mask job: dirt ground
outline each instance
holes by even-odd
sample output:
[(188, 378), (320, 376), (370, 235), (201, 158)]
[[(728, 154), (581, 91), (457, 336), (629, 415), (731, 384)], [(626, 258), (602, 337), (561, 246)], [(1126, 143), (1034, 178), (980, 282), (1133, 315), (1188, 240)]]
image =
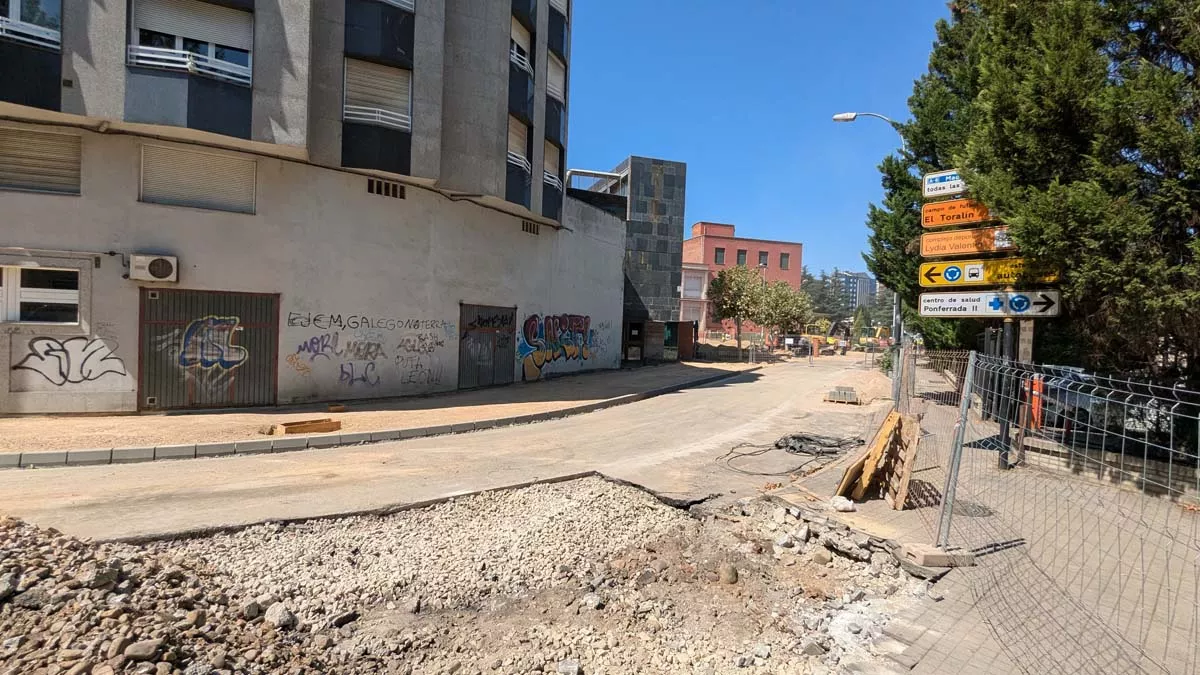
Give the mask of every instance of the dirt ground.
[(432, 396), (351, 402), (344, 413), (330, 413), (325, 405), (296, 406), (233, 411), (94, 416), (0, 416), (0, 449), (24, 452), (117, 447), (159, 446), (191, 443), (232, 441), (263, 438), (262, 431), (270, 425), (315, 418), (332, 418), (342, 421), (341, 433), (349, 433), (443, 425), (548, 412), (684, 382), (725, 371), (737, 371), (752, 367), (746, 364), (697, 362), (563, 377), (542, 382)]

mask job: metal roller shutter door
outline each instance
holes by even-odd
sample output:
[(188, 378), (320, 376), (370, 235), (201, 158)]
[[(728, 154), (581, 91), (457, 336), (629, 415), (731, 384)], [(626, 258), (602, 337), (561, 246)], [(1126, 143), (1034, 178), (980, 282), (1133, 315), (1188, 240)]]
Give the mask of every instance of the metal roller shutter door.
[(135, 27), (204, 41), (249, 51), (253, 50), (253, 14), (197, 0), (135, 0), (134, 11)]
[(142, 177), (141, 200), (147, 202), (248, 213), (255, 212), (255, 195), (256, 161), (228, 155), (199, 152), (154, 145), (144, 145), (142, 149)]
[(76, 194), (80, 193), (81, 138), (75, 135), (42, 132), (11, 128), (0, 128), (0, 186), (11, 188)]
[(511, 38), (524, 52), (527, 55), (532, 53), (531, 46), (531, 36), (528, 30), (513, 17), (511, 20)]
[(528, 126), (514, 117), (509, 116), (508, 152), (519, 156), (524, 159), (528, 160), (528, 139), (529, 131)]
[(547, 92), (553, 97), (561, 102), (565, 102), (565, 83), (566, 79), (565, 66), (557, 57), (551, 55), (548, 59), (548, 73)]
[(549, 174), (556, 177), (560, 177), (560, 151), (558, 147), (547, 140), (544, 144), (544, 171)]

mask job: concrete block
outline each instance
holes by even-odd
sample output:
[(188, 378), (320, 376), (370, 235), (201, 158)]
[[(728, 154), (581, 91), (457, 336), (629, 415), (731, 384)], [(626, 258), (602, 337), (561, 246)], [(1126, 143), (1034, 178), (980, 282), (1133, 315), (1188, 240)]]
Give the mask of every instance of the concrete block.
[(450, 426), (450, 433), (461, 433), (475, 430), (475, 422), (466, 422), (464, 423), (457, 423)]
[(474, 430), (480, 430), (492, 428), (496, 426), (496, 420), (484, 420), (482, 421), (476, 421), (474, 424)]
[(0, 468), (16, 468), (20, 466), (21, 462), (20, 463), (21, 453), (0, 453)]
[(284, 436), (273, 439), (271, 442), (273, 452), (296, 450), (300, 450), (309, 447), (309, 438), (306, 436)]
[(532, 414), (527, 414), (513, 418), (513, 424), (528, 424), (543, 420), (538, 418), (538, 415)]
[(273, 451), (273, 439), (262, 439), (260, 440), (239, 441), (234, 444), (234, 450), (235, 454), (252, 454), (269, 453)]
[(196, 454), (196, 444), (182, 444), (180, 445), (156, 446), (154, 453), (154, 460), (168, 459), (195, 458)]
[(336, 447), (342, 445), (342, 435), (338, 434), (330, 434), (332, 435), (312, 436), (308, 437), (307, 448), (325, 448)]
[[(517, 423), (518, 417), (507, 417), (505, 418), (500, 418), (477, 423), (477, 428), (494, 428), (511, 426)], [(488, 427), (481, 427), (485, 424), (491, 425)]]
[(341, 434), (341, 445), (348, 445), (369, 442), (373, 440), (371, 432), (357, 432), (359, 433)]
[(401, 438), (401, 430), (397, 429), (384, 431), (374, 432), (370, 432), (370, 440), (375, 441), (380, 441), (397, 440)]
[[(430, 436), (449, 434), (453, 432), (453, 428), (452, 425), (441, 425), (443, 426), (426, 427), (425, 429), (426, 433), (423, 435)], [(472, 427), (473, 429), (473, 422)]]
[(401, 430), (401, 438), (403, 439), (418, 438), (432, 435), (430, 430), (437, 427), (418, 427)]
[(973, 554), (965, 551), (957, 550), (943, 550), (930, 545), (920, 544), (907, 544), (895, 555), (905, 561), (924, 567), (955, 567), (974, 566), (975, 559)]
[(196, 457), (206, 457), (226, 455), (231, 455), (235, 453), (236, 443), (232, 442), (216, 442), (212, 443), (196, 444)]
[(40, 451), (36, 452), (26, 452), (21, 454), (21, 466), (27, 467), (32, 466), (44, 466), (65, 465), (67, 462), (67, 451)]
[(112, 462), (112, 448), (103, 449), (74, 450), (68, 451), (67, 465), (73, 465), (108, 464)]
[(154, 461), (155, 448), (151, 447), (133, 447), (129, 448), (113, 448), (111, 458), (112, 463), (124, 463)]

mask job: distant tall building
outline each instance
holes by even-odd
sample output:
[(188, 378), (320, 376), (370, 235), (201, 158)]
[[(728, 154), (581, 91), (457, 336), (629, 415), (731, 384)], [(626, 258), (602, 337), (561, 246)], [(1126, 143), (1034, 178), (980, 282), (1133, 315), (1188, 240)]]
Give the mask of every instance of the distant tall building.
[(848, 307), (852, 311), (856, 311), (861, 305), (872, 305), (875, 301), (878, 289), (877, 281), (866, 272), (857, 272), (840, 271), (835, 274), (841, 286), (841, 291)]

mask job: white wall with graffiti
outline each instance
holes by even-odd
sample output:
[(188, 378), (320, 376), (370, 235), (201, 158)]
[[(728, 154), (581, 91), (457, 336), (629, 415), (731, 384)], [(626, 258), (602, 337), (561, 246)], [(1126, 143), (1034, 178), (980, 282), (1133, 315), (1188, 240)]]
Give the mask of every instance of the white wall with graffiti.
[[(569, 199), (561, 232), (543, 225), (537, 235), (523, 231), (520, 218), (409, 186), (404, 200), (367, 193), (365, 177), (271, 158), (256, 157), (255, 214), (246, 214), (138, 202), (141, 146), (139, 138), (83, 133), (82, 195), (69, 197), (28, 193), (3, 193), (6, 226), (0, 234), (0, 266), (23, 264), (79, 269), (78, 321), (67, 326), (0, 320), (0, 413), (127, 411), (150, 408), (261, 404), (263, 395), (280, 404), (415, 395), (456, 390), (458, 386), (462, 304), (514, 308), (514, 382), (619, 365), (625, 232), (623, 220)], [(178, 256), (180, 270), (177, 284), (137, 282), (125, 278), (132, 252)], [(144, 290), (211, 292), (214, 297), (190, 314), (186, 303), (174, 314), (155, 317)], [(221, 306), (219, 294), (263, 295), (264, 303), (253, 316)], [(188, 331), (188, 325), (219, 317), (221, 330)], [(165, 393), (150, 391), (149, 381)]]

